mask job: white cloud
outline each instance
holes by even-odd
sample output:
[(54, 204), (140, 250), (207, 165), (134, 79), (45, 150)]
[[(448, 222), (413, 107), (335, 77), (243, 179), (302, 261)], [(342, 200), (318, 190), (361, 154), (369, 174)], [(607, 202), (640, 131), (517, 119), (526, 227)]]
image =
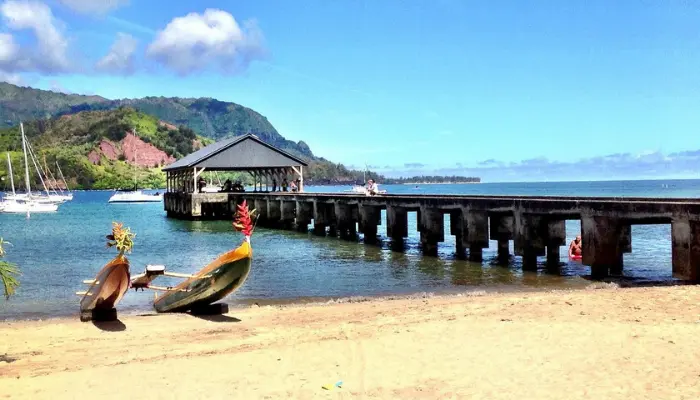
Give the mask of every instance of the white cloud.
[(50, 80), (50, 85), (49, 90), (55, 92), (67, 94), (72, 94), (72, 92), (63, 87), (60, 82), (56, 81), (57, 80), (52, 80), (51, 82)]
[(64, 72), (69, 69), (70, 63), (67, 54), (68, 42), (64, 37), (59, 27), (60, 23), (54, 17), (48, 5), (36, 1), (18, 0), (7, 0), (0, 7), (0, 11), (8, 27), (13, 30), (32, 30), (37, 40), (38, 46), (36, 54), (29, 54), (25, 51), (20, 54), (16, 53), (16, 59), (11, 63), (1, 65), (6, 68), (10, 67), (14, 70), (34, 70), (47, 73)]
[(137, 46), (137, 41), (133, 36), (119, 32), (117, 37), (108, 54), (97, 62), (96, 69), (100, 71), (115, 73), (130, 74), (134, 72), (134, 65), (133, 56)]
[(103, 15), (115, 9), (128, 4), (130, 0), (59, 0), (61, 3), (75, 11), (82, 14), (97, 15)]
[(6, 65), (15, 61), (17, 57), (19, 51), (19, 47), (14, 40), (13, 35), (5, 33), (0, 33), (0, 65)]
[(4, 71), (0, 70), (0, 82), (5, 82), (16, 85), (24, 85), (24, 81), (20, 75), (16, 73), (8, 73)]
[(206, 9), (203, 14), (191, 13), (183, 17), (174, 18), (163, 30), (159, 31), (155, 39), (149, 46), (146, 55), (183, 75), (205, 68), (211, 65), (216, 65), (225, 72), (237, 72), (245, 69), (252, 60), (263, 57), (262, 45), (263, 39), (262, 34), (254, 21), (247, 21), (242, 29), (230, 13), (216, 9)]

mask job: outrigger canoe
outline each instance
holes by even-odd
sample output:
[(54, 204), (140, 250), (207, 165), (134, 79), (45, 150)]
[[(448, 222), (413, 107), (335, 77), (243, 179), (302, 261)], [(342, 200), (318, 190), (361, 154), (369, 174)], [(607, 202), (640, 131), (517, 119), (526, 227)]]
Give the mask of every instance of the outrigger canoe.
[(77, 293), (83, 296), (80, 303), (81, 320), (86, 321), (92, 319), (94, 313), (104, 312), (107, 313), (112, 312), (117, 304), (123, 297), (130, 285), (130, 272), (129, 261), (123, 256), (117, 256), (101, 269), (93, 280), (86, 280), (85, 283), (90, 285), (87, 291)]
[(252, 261), (252, 249), (247, 239), (236, 249), (223, 254), (200, 271), (173, 288), (169, 288), (164, 294), (156, 298), (153, 304), (156, 311), (161, 313), (170, 312), (183, 312), (212, 304), (217, 301), (222, 299), (239, 288), (245, 281), (250, 273)]
[[(179, 273), (165, 272), (165, 266), (159, 265), (148, 265), (144, 273), (136, 276), (131, 280), (131, 287), (135, 289), (149, 289), (166, 292), (155, 298), (153, 305), (155, 310), (160, 313), (172, 312), (201, 311), (211, 304), (224, 298), (239, 288), (246, 280), (250, 272), (252, 263), (252, 248), (250, 242), (253, 226), (250, 216), (255, 211), (249, 212), (245, 200), (238, 207), (236, 220), (233, 224), (234, 228), (244, 233), (244, 240), (240, 246), (219, 256), (213, 261), (193, 275)], [(162, 287), (150, 285), (152, 281), (160, 275), (184, 278), (186, 279), (175, 287)]]

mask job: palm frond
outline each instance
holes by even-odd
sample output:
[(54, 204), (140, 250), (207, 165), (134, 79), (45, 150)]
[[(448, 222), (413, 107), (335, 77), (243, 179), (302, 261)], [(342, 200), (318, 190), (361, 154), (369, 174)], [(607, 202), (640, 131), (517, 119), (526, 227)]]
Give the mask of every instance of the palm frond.
[(4, 292), (5, 298), (8, 299), (15, 293), (15, 289), (19, 286), (19, 282), (16, 276), (20, 275), (19, 270), (16, 265), (10, 263), (5, 261), (0, 261), (0, 280), (2, 281)]

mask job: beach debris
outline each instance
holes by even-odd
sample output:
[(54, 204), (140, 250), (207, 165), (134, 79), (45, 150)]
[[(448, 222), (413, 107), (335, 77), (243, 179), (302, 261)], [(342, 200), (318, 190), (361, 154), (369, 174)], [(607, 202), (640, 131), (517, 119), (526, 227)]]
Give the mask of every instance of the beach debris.
[(134, 244), (133, 239), (136, 235), (132, 233), (129, 228), (124, 228), (123, 223), (113, 222), (112, 224), (113, 226), (111, 234), (106, 236), (108, 240), (107, 247), (115, 247), (119, 252), (120, 256), (125, 254), (131, 252)]
[(324, 385), (321, 387), (325, 390), (333, 390), (333, 388), (342, 388), (343, 382), (341, 379), (339, 382), (338, 380), (335, 384), (331, 384), (329, 383)]
[(15, 289), (20, 285), (17, 277), (20, 273), (18, 268), (15, 264), (2, 260), (6, 253), (3, 246), (11, 244), (0, 237), (0, 280), (2, 281), (5, 298), (8, 299), (15, 293)]

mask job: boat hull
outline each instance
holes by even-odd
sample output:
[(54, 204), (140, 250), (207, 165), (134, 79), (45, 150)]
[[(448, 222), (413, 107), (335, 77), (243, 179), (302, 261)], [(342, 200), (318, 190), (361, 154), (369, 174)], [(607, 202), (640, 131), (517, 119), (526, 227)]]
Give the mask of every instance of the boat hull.
[(58, 209), (58, 204), (54, 203), (22, 202), (12, 200), (8, 200), (4, 205), (1, 212), (8, 213), (27, 213), (56, 212)]
[(184, 281), (169, 291), (154, 300), (154, 307), (157, 312), (183, 312), (211, 304), (222, 299), (236, 290), (244, 283), (250, 272), (252, 260), (252, 250), (248, 241), (244, 241), (241, 246), (220, 256), (192, 277)]
[(110, 310), (114, 308), (122, 298), (129, 288), (130, 280), (129, 261), (124, 257), (116, 257), (103, 267), (96, 276), (94, 281), (83, 296), (80, 303), (80, 312), (86, 312), (100, 310)]
[(164, 199), (162, 194), (146, 194), (139, 190), (136, 191), (124, 192), (115, 193), (108, 201), (110, 203), (137, 203), (156, 202), (160, 202)]

